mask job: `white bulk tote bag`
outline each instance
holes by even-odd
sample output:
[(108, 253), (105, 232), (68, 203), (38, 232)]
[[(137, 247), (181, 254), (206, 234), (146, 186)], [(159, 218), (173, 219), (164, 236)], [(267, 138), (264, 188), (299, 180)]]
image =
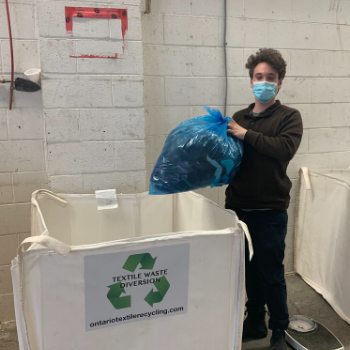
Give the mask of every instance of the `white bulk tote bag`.
[(312, 171), (302, 167), (300, 172), (299, 183), (298, 203), (295, 227), (295, 266), (296, 270), (306, 282), (325, 298), (342, 319), (350, 324), (350, 257), (349, 253), (350, 247), (350, 218), (349, 214), (350, 200), (350, 170), (322, 170)]
[[(140, 350), (225, 350), (240, 349), (244, 301), (244, 244), (246, 235), (252, 252), (250, 237), (245, 225), (239, 222), (234, 212), (224, 210), (211, 201), (194, 193), (177, 194), (165, 196), (150, 196), (146, 194), (118, 195), (117, 199), (110, 202), (101, 200), (94, 195), (58, 195), (45, 190), (39, 190), (32, 195), (32, 237), (26, 238), (19, 249), (18, 256), (12, 261), (12, 275), (20, 350), (97, 350), (117, 349)], [(23, 243), (33, 243), (28, 250), (24, 250)]]

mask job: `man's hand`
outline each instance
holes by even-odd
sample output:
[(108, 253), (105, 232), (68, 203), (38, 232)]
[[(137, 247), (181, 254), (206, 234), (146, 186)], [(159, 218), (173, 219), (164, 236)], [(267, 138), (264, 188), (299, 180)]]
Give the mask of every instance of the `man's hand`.
[(239, 125), (232, 119), (232, 120), (228, 122), (228, 127), (227, 132), (232, 134), (234, 136), (241, 140), (243, 140), (247, 131), (247, 130), (242, 127)]

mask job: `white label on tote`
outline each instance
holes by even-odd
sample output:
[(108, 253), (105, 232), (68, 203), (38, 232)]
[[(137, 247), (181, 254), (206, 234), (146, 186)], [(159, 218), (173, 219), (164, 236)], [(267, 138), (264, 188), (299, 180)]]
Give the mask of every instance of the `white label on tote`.
[(189, 264), (189, 243), (171, 246), (145, 249), (144, 250), (85, 256), (84, 260), (85, 266), (85, 292), (86, 314), (86, 330), (89, 331), (105, 327), (114, 326), (134, 321), (143, 321), (161, 317), (172, 316), (187, 313)]
[(101, 190), (95, 191), (95, 195), (98, 203), (98, 210), (113, 209), (119, 208), (118, 207), (118, 203), (117, 199), (116, 190), (114, 189), (110, 189), (112, 190)]

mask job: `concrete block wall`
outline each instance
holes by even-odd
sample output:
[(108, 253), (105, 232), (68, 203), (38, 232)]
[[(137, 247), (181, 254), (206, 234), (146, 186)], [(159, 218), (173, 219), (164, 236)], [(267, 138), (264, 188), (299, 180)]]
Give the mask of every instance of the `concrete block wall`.
[[(35, 67), (42, 69), (42, 91), (30, 94), (16, 92), (12, 111), (8, 111), (9, 86), (0, 85), (0, 323), (14, 320), (13, 298), (10, 271), (11, 260), (15, 257), (18, 245), (30, 232), (30, 197), (32, 192), (40, 188), (47, 188), (56, 192), (91, 193), (99, 189), (116, 188), (119, 193), (142, 192), (146, 190), (145, 141), (143, 61), (140, 0), (108, 1), (56, 1), (10, 0), (12, 28), (13, 32), (16, 76), (21, 76), (24, 70)], [(65, 6), (104, 7), (127, 9), (129, 29), (123, 42), (120, 20), (89, 19), (73, 18), (73, 36), (66, 33)], [(4, 0), (0, 0), (0, 77), (9, 78), (10, 70), (10, 55), (5, 6)], [(119, 53), (120, 59), (74, 58), (69, 56), (92, 55), (108, 55)], [(14, 340), (8, 350), (18, 348)]]
[[(245, 107), (254, 100), (249, 84), (248, 73), (244, 67), (248, 57), (260, 47), (272, 47), (280, 50), (288, 63), (287, 75), (278, 98), (284, 103), (300, 110), (304, 124), (304, 137), (298, 153), (290, 164), (288, 172), (293, 183), (292, 202), (290, 207), (286, 257), (286, 271), (293, 271), (293, 247), (295, 196), (298, 170), (302, 166), (313, 168), (344, 168), (350, 166), (350, 77), (350, 1), (310, 0), (228, 0), (227, 52), (228, 58), (228, 115), (232, 116), (234, 112)], [(144, 53), (147, 178), (148, 179), (168, 133), (183, 120), (205, 114), (203, 103), (223, 110), (224, 98), (224, 58), (223, 53), (224, 1), (194, 0), (152, 0), (151, 14), (144, 14), (142, 18)], [(224, 188), (199, 190), (203, 194), (222, 205), (225, 198)]]
[[(146, 190), (148, 179), (168, 133), (183, 120), (204, 114), (203, 104), (222, 109), (224, 101), (223, 30), (224, 1), (194, 0), (152, 0), (152, 14), (143, 14), (144, 0), (69, 1), (51, 0), (10, 0), (13, 30), (16, 75), (20, 76), (27, 68), (41, 67), (43, 72), (42, 92), (30, 94), (16, 92), (12, 112), (8, 111), (9, 86), (0, 85), (0, 323), (14, 320), (12, 288), (10, 274), (10, 261), (15, 256), (18, 245), (30, 232), (30, 193), (39, 188), (49, 188), (56, 192), (89, 193), (99, 189), (116, 188), (118, 192), (140, 192)], [(288, 74), (279, 97), (284, 103), (299, 109), (303, 115), (305, 131), (303, 142), (288, 170), (293, 183), (286, 263), (288, 272), (293, 269), (293, 221), (297, 173), (300, 166), (308, 166), (313, 169), (330, 167), (341, 168), (348, 167), (350, 162), (350, 95), (348, 87), (350, 71), (350, 1), (300, 0), (228, 0), (228, 65), (229, 83), (228, 116), (253, 101), (248, 75), (244, 67), (246, 59), (260, 47), (268, 46), (280, 49), (288, 62)], [(74, 19), (73, 36), (66, 34), (64, 6), (128, 8), (129, 23), (124, 54), (120, 59), (100, 59), (74, 58), (70, 56), (122, 53), (123, 45), (119, 20)], [(4, 0), (0, 0), (0, 76), (8, 79), (10, 71), (8, 35)], [(224, 188), (199, 190), (202, 194), (223, 205), (224, 201)]]
[[(143, 97), (144, 93), (141, 21), (141, 10), (139, 1), (131, 0), (102, 2), (98, 1), (37, 1), (37, 7), (43, 80), (43, 99), (47, 148), (47, 170), (52, 190), (56, 192), (87, 193), (100, 189), (117, 188), (117, 193), (140, 192), (146, 190), (145, 175), (145, 142)], [(105, 19), (73, 18), (73, 35), (67, 32), (64, 14), (66, 6), (101, 7), (127, 9), (129, 29), (123, 42), (120, 19)], [(74, 58), (83, 55), (112, 55), (116, 53), (122, 58), (115, 59), (83, 58)]]
[[(44, 131), (42, 97), (41, 91), (33, 93), (14, 92), (13, 109), (8, 111), (10, 93), (9, 84), (0, 84), (0, 323), (14, 320), (14, 313), (12, 287), (10, 271), (11, 260), (16, 256), (19, 243), (30, 234), (30, 193), (38, 188), (47, 188), (48, 182), (46, 171), (44, 151)], [(35, 0), (10, 0), (10, 8), (12, 27), (15, 69), (15, 77), (22, 77), (25, 70), (32, 68), (40, 68), (39, 43), (37, 32)], [(10, 51), (5, 2), (0, 0), (0, 78), (10, 79)], [(0, 347), (12, 345), (15, 350), (16, 342), (1, 336)]]

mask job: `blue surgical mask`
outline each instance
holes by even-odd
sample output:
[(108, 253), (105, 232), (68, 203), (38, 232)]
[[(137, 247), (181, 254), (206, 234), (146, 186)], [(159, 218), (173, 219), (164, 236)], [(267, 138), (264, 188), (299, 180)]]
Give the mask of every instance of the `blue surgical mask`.
[(264, 81), (262, 82), (254, 82), (253, 85), (253, 92), (258, 101), (264, 104), (269, 102), (275, 97), (277, 84)]

